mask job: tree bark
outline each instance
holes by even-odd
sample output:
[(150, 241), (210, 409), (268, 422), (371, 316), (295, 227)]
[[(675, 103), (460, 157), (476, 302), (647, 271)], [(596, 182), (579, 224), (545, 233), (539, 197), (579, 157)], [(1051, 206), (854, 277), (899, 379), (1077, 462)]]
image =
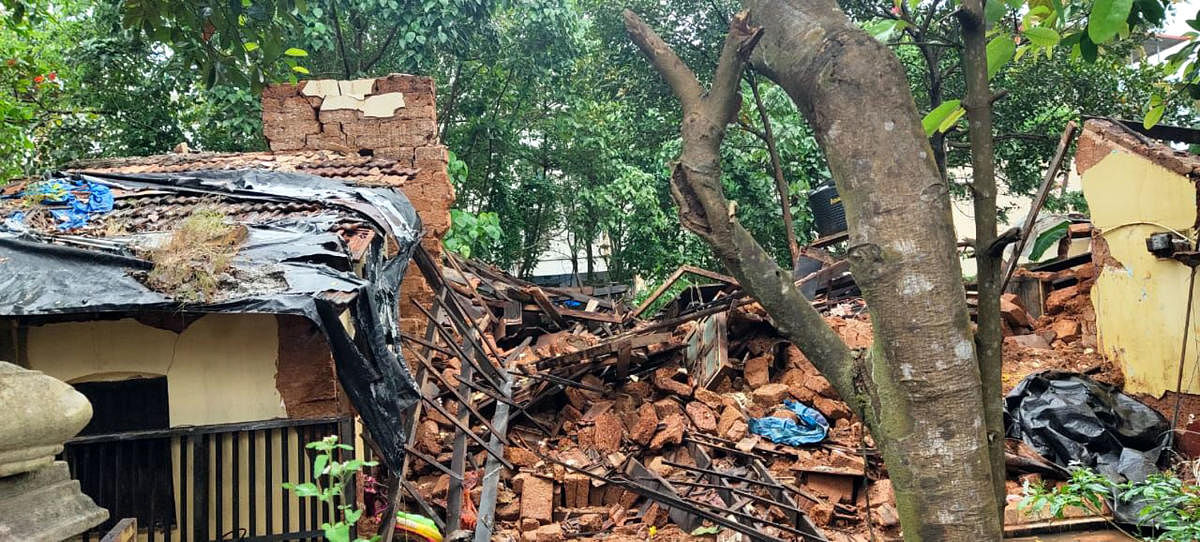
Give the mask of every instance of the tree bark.
[(1001, 258), (988, 250), (997, 237), (997, 215), (992, 108), (987, 65), (987, 43), (983, 0), (965, 0), (958, 15), (964, 43), (964, 67), (967, 89), (964, 104), (967, 115), (973, 177), (976, 276), (978, 293), (976, 346), (984, 400), (985, 419), (997, 502), (997, 514), (1002, 520), (1005, 491), (1002, 367), (1002, 339), (1000, 305), (1001, 285), (1000, 270)]
[[(805, 353), (873, 432), (893, 482), (906, 540), (999, 541), (1001, 534), (985, 431), (979, 370), (974, 353), (951, 220), (948, 187), (939, 174), (900, 64), (888, 49), (848, 21), (831, 0), (743, 0), (749, 11), (734, 17), (709, 91), (705, 93), (688, 67), (643, 23), (627, 10), (625, 23), (632, 39), (666, 79), (683, 105), (683, 151), (670, 176), (673, 197), (680, 206), (680, 223), (706, 240), (741, 285), (761, 302), (783, 334)], [(733, 120), (740, 105), (737, 82), (746, 57), (762, 37), (752, 56), (757, 70), (778, 83), (791, 96), (814, 129), (844, 201), (850, 229), (850, 267), (867, 301), (875, 333), (874, 347), (862, 354), (852, 353), (796, 289), (791, 280), (738, 222), (722, 192), (719, 152), (726, 124)]]

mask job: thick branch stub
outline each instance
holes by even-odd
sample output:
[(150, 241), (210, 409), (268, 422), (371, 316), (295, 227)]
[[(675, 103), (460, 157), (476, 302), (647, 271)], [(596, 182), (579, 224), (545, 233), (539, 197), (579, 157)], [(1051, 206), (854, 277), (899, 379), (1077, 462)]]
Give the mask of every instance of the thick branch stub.
[(685, 111), (699, 106), (703, 95), (702, 89), (694, 73), (656, 33), (629, 9), (624, 9), (623, 16), (627, 32), (631, 39), (651, 62), (659, 73), (667, 80), (668, 84), (681, 102)]

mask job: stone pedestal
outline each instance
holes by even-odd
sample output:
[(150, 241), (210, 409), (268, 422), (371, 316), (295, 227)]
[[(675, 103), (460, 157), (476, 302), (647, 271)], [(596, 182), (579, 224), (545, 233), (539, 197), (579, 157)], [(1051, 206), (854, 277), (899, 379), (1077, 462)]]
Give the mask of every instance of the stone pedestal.
[(67, 464), (53, 458), (63, 450), (63, 444), (85, 427), (92, 415), (91, 405), (84, 396), (67, 384), (37, 371), (30, 371), (6, 362), (0, 362), (0, 427), (0, 542), (57, 542), (79, 534), (105, 521), (109, 513), (95, 504), (93, 500), (81, 492), (79, 482), (70, 478)]
[(109, 515), (106, 510), (97, 506), (92, 499), (81, 492), (79, 481), (70, 479), (67, 463), (58, 461), (34, 471), (0, 478), (0, 541), (44, 542), (58, 542), (82, 533), (108, 519)]

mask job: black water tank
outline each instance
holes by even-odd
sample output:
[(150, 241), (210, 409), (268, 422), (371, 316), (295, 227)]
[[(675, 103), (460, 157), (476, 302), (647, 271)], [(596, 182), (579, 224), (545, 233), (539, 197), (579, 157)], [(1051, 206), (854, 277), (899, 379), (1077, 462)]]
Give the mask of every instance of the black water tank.
[(846, 231), (847, 225), (844, 207), (832, 180), (828, 180), (809, 193), (809, 205), (813, 213), (815, 225), (819, 237), (825, 237)]

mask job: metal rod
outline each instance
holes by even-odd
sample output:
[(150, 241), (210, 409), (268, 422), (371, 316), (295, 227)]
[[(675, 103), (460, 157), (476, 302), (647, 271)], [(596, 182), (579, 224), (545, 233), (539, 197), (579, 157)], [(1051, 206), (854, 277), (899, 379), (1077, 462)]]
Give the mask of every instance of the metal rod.
[[(1014, 247), (1013, 255), (1005, 267), (999, 291), (1004, 292), (1017, 266), (1039, 212), (1047, 197), (1063, 161), (1071, 140), (1077, 127), (1074, 121), (1069, 121), (1060, 137), (1057, 148), (1036, 195), (1021, 229), (1021, 234), (1018, 238)], [(990, 247), (976, 247), (976, 251), (986, 250)]]
[(786, 503), (759, 496), (743, 489), (732, 487), (726, 485), (697, 482), (692, 482), (684, 480), (668, 479), (670, 483), (677, 485), (724, 490), (737, 494), (742, 495), (757, 501), (780, 507), (785, 510), (790, 510), (794, 511), (799, 510), (793, 506)]
[(582, 389), (599, 393), (608, 393), (605, 389), (585, 384), (551, 374), (547, 373), (537, 373), (514, 371), (509, 371), (510, 374), (529, 377), (536, 379), (548, 381), (560, 385)]
[(461, 480), (461, 475), (455, 472), (442, 464), (435, 459), (421, 452), (412, 446), (406, 446), (406, 451), (426, 463), (436, 468), (446, 474), (452, 479), (456, 479)]
[[(472, 431), (467, 424), (469, 420), (469, 413), (464, 411), (457, 417), (450, 413), (433, 399), (422, 396), (423, 400), (451, 422), (455, 426), (457, 430), (462, 431), (473, 440), (481, 446), (491, 455), (496, 455), (492, 450), (488, 449), (486, 442)], [(508, 469), (515, 470), (512, 464), (501, 456), (496, 458), (501, 461)]]
[[(463, 406), (472, 414), (494, 435), (498, 434), (492, 423), (477, 410), (472, 403), (469, 396), (470, 390), (470, 386), (467, 384), (468, 380), (459, 377), (460, 389), (456, 390), (448, 381), (445, 377), (436, 371), (429, 360), (417, 352), (413, 352), (420, 362), (426, 366), (427, 370), (431, 372), (438, 381), (442, 383), (457, 400)], [(509, 444), (504, 435), (499, 435), (504, 444)], [(461, 389), (465, 386), (467, 389), (467, 394), (463, 394)]]
[[(482, 374), (494, 388), (499, 389), (499, 373), (492, 367), (495, 377), (481, 366), (473, 356), (468, 354), (464, 347), (468, 347), (477, 352), (478, 345), (470, 338), (467, 332), (459, 330), (466, 345), (459, 345), (451, 334), (439, 325), (435, 325), (436, 330), (446, 343), (450, 344), (458, 354), (457, 356), (463, 363), (464, 371), (467, 364), (480, 371)], [(432, 316), (427, 310), (414, 300), (412, 300), (414, 306), (428, 318), (432, 320)], [(435, 306), (443, 303), (439, 300), (435, 299)], [(490, 367), (490, 363), (485, 364)]]
[(770, 483), (733, 474), (673, 462), (666, 460), (662, 460), (663, 464), (690, 471), (697, 472), (730, 478), (749, 483), (772, 488), (783, 489), (778, 483)]
[[(477, 515), (477, 521), (474, 542), (490, 542), (495, 519), (495, 512), (501, 466), (493, 457), (489, 457), (485, 463), (480, 502)], [(494, 413), (494, 428), (490, 444), (499, 451), (507, 442), (506, 435), (509, 418), (508, 414), (509, 404), (500, 401), (496, 406)], [(511, 396), (513, 378), (505, 373), (502, 393)]]
[[(458, 418), (448, 417), (455, 425), (457, 429), (453, 442), (451, 469), (461, 477), (465, 471), (467, 450), (467, 439), (468, 435), (478, 440), (494, 458), (494, 452), (466, 426), (470, 419), (470, 413), (465, 409), (458, 409)], [(456, 480), (452, 478), (449, 484), (446, 503), (446, 520), (447, 536), (459, 529), (461, 523), (462, 503), (464, 487), (461, 478)], [(470, 363), (463, 363), (459, 379), (472, 379), (473, 368)], [(469, 393), (469, 389), (460, 385), (463, 390)], [(441, 409), (440, 404), (437, 408)]]
[(1175, 388), (1176, 398), (1174, 406), (1171, 425), (1166, 444), (1166, 449), (1170, 449), (1173, 443), (1174, 435), (1178, 422), (1182, 400), (1182, 385), (1188, 340), (1190, 336), (1190, 325), (1194, 295), (1197, 267), (1192, 265), (1190, 275), (1188, 293), (1180, 356), (1178, 365), (1176, 386)]

